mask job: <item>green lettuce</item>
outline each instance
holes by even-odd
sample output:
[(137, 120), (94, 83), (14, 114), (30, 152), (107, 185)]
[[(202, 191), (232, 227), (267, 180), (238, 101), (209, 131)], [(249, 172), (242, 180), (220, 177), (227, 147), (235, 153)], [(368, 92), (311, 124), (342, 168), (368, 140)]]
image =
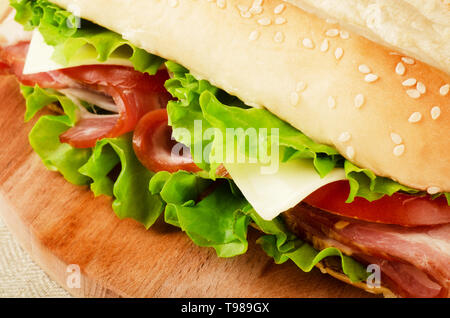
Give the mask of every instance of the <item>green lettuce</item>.
[(53, 103), (59, 103), (65, 114), (60, 116), (46, 115), (39, 118), (29, 135), (29, 140), (32, 147), (41, 158), (46, 167), (52, 171), (58, 171), (70, 182), (77, 185), (84, 185), (89, 183), (90, 179), (79, 172), (79, 168), (87, 162), (91, 154), (91, 149), (78, 149), (64, 143), (60, 143), (59, 136), (74, 125), (77, 119), (78, 108), (70, 99), (52, 90), (44, 90), (38, 87), (34, 87), (21, 86), (21, 91), (26, 100), (26, 106), (25, 121), (31, 120), (33, 116), (46, 106)]
[(126, 56), (131, 62), (136, 70), (154, 75), (164, 61), (164, 59), (149, 53), (125, 40), (118, 34), (85, 20), (83, 20), (71, 13), (45, 0), (10, 0), (11, 6), (16, 9), (16, 13), (15, 20), (23, 25), (26, 30), (32, 30), (37, 28), (42, 35), (47, 44), (56, 47), (52, 59), (63, 65), (68, 65), (75, 58), (79, 59), (82, 47), (89, 46), (95, 49), (97, 55), (96, 57), (99, 62), (104, 62), (115, 53)]
[(349, 196), (346, 202), (351, 203), (356, 196), (365, 198), (369, 201), (377, 200), (386, 195), (390, 196), (396, 192), (401, 191), (412, 194), (418, 194), (420, 191), (402, 185), (388, 178), (376, 176), (373, 172), (367, 169), (363, 169), (358, 167), (347, 160), (346, 159), (344, 166), (345, 172), (350, 185), (350, 191)]
[[(242, 212), (243, 208), (247, 207), (248, 203), (242, 195), (237, 196), (232, 193), (226, 180), (214, 185), (215, 190), (198, 203), (195, 202), (205, 190), (212, 185), (211, 181), (183, 171), (179, 171), (165, 179), (165, 183), (161, 186), (161, 177), (153, 178), (150, 184), (150, 191), (155, 194), (159, 193), (166, 204), (165, 211), (165, 222), (180, 227), (198, 246), (214, 248), (220, 257), (230, 257), (242, 254), (246, 252), (248, 245), (246, 237), (250, 218)], [(165, 177), (168, 173), (162, 173)]]

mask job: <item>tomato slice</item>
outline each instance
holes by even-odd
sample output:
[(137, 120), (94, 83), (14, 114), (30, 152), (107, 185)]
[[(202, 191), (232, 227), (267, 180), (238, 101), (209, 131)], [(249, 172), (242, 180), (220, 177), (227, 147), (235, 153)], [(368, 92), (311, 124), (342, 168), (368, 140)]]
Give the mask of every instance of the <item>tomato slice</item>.
[(386, 196), (376, 201), (370, 202), (363, 198), (358, 197), (351, 203), (345, 203), (350, 191), (348, 181), (338, 181), (327, 185), (319, 189), (306, 198), (303, 202), (315, 207), (337, 215), (373, 222), (388, 224), (394, 224), (404, 226), (426, 226), (450, 223), (450, 209), (444, 197), (440, 197), (433, 200), (427, 195), (422, 196), (405, 194), (397, 192), (391, 196)]
[[(134, 150), (141, 163), (149, 170), (155, 172), (163, 171), (174, 172), (181, 170), (192, 172), (198, 172), (202, 170), (194, 164), (190, 153), (186, 147), (176, 148), (177, 143), (172, 138), (172, 129), (168, 124), (168, 117), (166, 109), (159, 109), (147, 113), (139, 122), (134, 132), (133, 141)], [(175, 149), (180, 151), (172, 151)], [(181, 148), (183, 152), (181, 155)]]

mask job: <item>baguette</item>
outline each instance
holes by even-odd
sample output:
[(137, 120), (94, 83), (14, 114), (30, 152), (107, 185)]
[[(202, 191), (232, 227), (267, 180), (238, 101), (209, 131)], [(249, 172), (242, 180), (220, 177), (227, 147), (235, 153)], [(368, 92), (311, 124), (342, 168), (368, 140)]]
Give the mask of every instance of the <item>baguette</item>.
[(390, 178), (404, 185), (431, 193), (450, 191), (450, 121), (449, 92), (450, 77), (446, 72), (417, 60), (394, 52), (390, 49), (340, 27), (290, 4), (279, 0), (267, 1), (188, 1), (136, 0), (132, 1), (110, 0), (54, 0), (53, 2), (70, 10), (76, 9), (85, 18), (123, 35), (128, 40), (149, 52), (184, 65), (197, 77), (204, 79), (238, 97), (250, 106), (263, 107), (300, 130), (315, 141), (333, 146), (345, 157), (360, 167), (369, 169), (378, 175)]

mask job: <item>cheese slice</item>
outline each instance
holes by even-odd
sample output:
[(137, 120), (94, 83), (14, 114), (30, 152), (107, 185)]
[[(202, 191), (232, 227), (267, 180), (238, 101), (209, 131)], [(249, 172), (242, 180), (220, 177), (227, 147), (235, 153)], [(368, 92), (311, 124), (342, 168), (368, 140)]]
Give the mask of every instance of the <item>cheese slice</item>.
[(25, 63), (23, 74), (31, 74), (43, 72), (47, 72), (69, 67), (73, 67), (85, 65), (94, 65), (103, 64), (110, 65), (133, 66), (130, 60), (132, 53), (126, 46), (120, 48), (113, 52), (108, 60), (104, 62), (100, 62), (96, 59), (97, 53), (95, 49), (90, 45), (86, 45), (79, 50), (74, 58), (70, 61), (69, 65), (61, 65), (52, 60), (52, 58), (54, 51), (54, 47), (47, 44), (39, 31), (35, 29), (32, 36), (29, 49)]
[(344, 169), (340, 168), (336, 168), (325, 177), (321, 178), (315, 170), (311, 160), (301, 159), (290, 161), (286, 163), (280, 163), (278, 171), (274, 174), (261, 174), (261, 165), (257, 164), (225, 164), (226, 169), (240, 190), (258, 214), (265, 220), (272, 220), (281, 213), (288, 210), (296, 205), (316, 190), (327, 184), (337, 181), (346, 179)]

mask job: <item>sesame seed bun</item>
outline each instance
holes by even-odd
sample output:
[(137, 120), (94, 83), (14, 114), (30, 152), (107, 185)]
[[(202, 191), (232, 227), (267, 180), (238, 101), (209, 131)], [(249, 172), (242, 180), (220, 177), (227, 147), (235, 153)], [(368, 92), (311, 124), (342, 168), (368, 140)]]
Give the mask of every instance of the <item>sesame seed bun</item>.
[(215, 1), (149, 0), (124, 1), (120, 0), (52, 0), (63, 7), (76, 3), (83, 17), (121, 34), (136, 45), (155, 54), (182, 64), (198, 77), (209, 80), (213, 84), (240, 98), (249, 105), (266, 108), (316, 141), (334, 146), (348, 159), (357, 165), (416, 189), (427, 190), (431, 193), (443, 191), (450, 192), (450, 95), (449, 91), (450, 77), (444, 67), (438, 68), (396, 52), (384, 45), (377, 43), (283, 1), (255, 1), (219, 0)]

